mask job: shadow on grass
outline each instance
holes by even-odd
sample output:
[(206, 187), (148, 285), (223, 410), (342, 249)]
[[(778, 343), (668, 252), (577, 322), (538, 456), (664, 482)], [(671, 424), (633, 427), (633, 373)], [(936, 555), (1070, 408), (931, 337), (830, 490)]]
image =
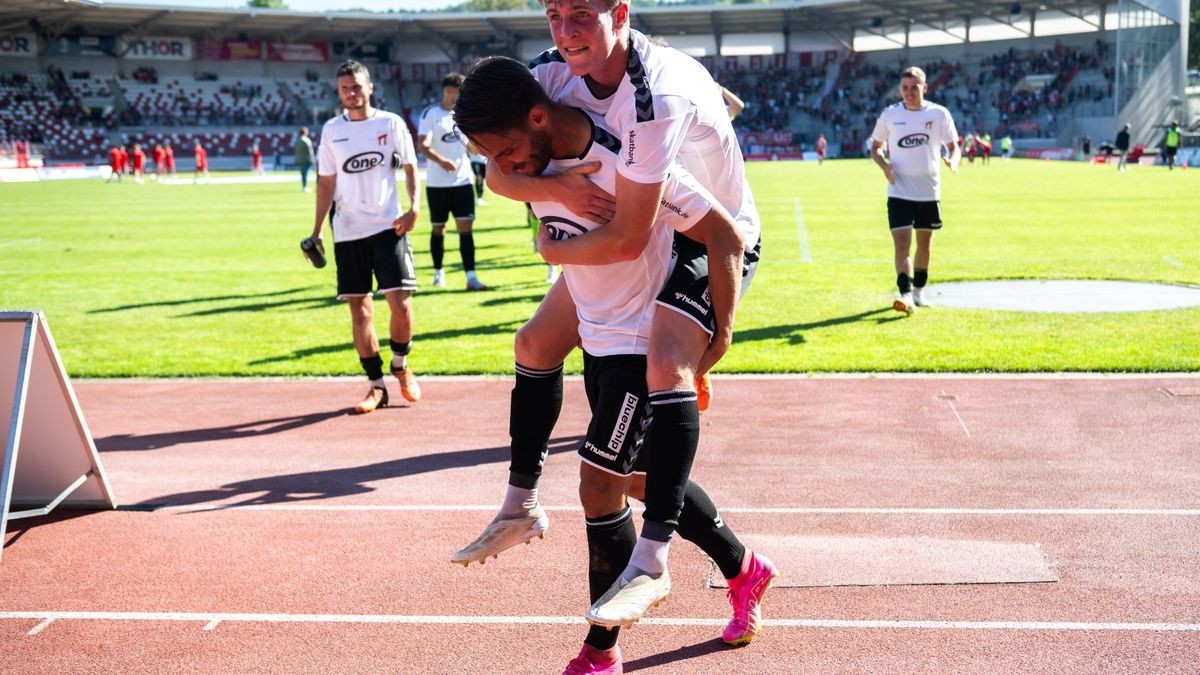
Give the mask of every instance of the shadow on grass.
[(140, 435), (122, 434), (95, 439), (97, 450), (102, 452), (154, 450), (189, 443), (229, 440), (280, 433), (315, 424), (333, 418), (349, 414), (349, 409), (339, 410), (232, 424), (223, 426)]
[(216, 302), (224, 302), (262, 298), (276, 297), (290, 295), (320, 288), (319, 286), (306, 286), (285, 290), (253, 294), (198, 297), (173, 300), (165, 300), (115, 306), (113, 307), (90, 310), (88, 314), (98, 314), (154, 307), (167, 307)]
[(876, 316), (875, 324), (881, 324), (905, 318), (901, 315), (883, 317), (878, 315), (894, 312), (891, 307), (887, 307), (819, 321), (798, 324), (770, 326), (752, 329), (735, 331), (735, 342), (744, 342), (762, 340), (774, 340), (785, 338), (793, 345), (804, 344), (806, 340), (803, 332), (821, 328), (863, 321)]
[(277, 309), (317, 309), (345, 304), (337, 299), (330, 288), (330, 292), (318, 297), (308, 297), (270, 302), (224, 306), (190, 312), (178, 317), (199, 317), (242, 312), (259, 312)]
[[(466, 337), (476, 337), (499, 334), (514, 335), (517, 329), (524, 323), (524, 319), (485, 325), (461, 327), (450, 329), (420, 332), (417, 337), (424, 343), (436, 340)], [(353, 342), (346, 342), (294, 350), (286, 354), (279, 354), (247, 362), (246, 366), (255, 366), (273, 363), (295, 361), (311, 356), (336, 353), (354, 354)]]
[[(362, 466), (306, 472), (250, 479), (227, 484), (217, 488), (167, 495), (142, 502), (144, 506), (186, 506), (237, 499), (228, 506), (239, 506), (314, 501), (367, 493), (375, 490), (369, 483), (419, 474), (489, 464), (510, 462), (510, 449), (506, 446), (491, 447), (448, 452), (397, 459)], [(584, 436), (569, 436), (550, 440), (549, 454), (576, 451)]]
[[(625, 662), (623, 668), (624, 672), (631, 672), (673, 664), (714, 653), (731, 649), (731, 647), (718, 638), (691, 645), (684, 646), (673, 650)], [(687, 667), (679, 665), (680, 672), (686, 672)]]

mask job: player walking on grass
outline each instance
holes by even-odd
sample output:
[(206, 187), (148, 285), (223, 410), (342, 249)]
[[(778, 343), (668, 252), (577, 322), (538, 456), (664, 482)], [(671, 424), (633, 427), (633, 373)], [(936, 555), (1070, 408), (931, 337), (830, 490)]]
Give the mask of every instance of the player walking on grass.
[(446, 224), (449, 216), (454, 215), (458, 236), (460, 256), (467, 279), (466, 290), (471, 291), (487, 290), (487, 286), (477, 278), (475, 267), (475, 246), (472, 229), (475, 216), (475, 192), (472, 185), (474, 175), (466, 146), (455, 133), (453, 106), (458, 97), (463, 78), (460, 73), (449, 73), (442, 81), (443, 98), (440, 104), (431, 106), (422, 113), (418, 132), (420, 147), (428, 159), (426, 187), (427, 203), (431, 223), (430, 248), (434, 269), (433, 286), (445, 288), (444, 257)]
[[(552, 177), (497, 176), (492, 190), (523, 201), (550, 201), (565, 205), (573, 214), (612, 224), (566, 240), (539, 239), (539, 251), (550, 264), (607, 264), (636, 257), (646, 245), (671, 165), (678, 161), (731, 214), (741, 233), (745, 256), (740, 289), (748, 287), (758, 255), (759, 221), (745, 177), (740, 150), (724, 104), (711, 77), (694, 59), (670, 48), (653, 45), (644, 35), (630, 30), (629, 5), (623, 0), (548, 0), (544, 3), (556, 49), (544, 53), (531, 67), (551, 99), (599, 113), (621, 142), (614, 198), (588, 181), (584, 166)], [(647, 355), (647, 376), (653, 413), (645, 443), (653, 449), (647, 474), (645, 527), (628, 566), (611, 590), (615, 592), (589, 611), (589, 620), (613, 625), (632, 623), (670, 591), (666, 565), (669, 540), (676, 527), (698, 439), (698, 413), (704, 393), (695, 383), (724, 354), (730, 343), (738, 283), (728, 260), (707, 258), (704, 247), (681, 236), (674, 239), (678, 261), (663, 293), (670, 311), (657, 312)], [(561, 405), (561, 363), (578, 340), (569, 318), (575, 311), (561, 281), (553, 287), (536, 315), (517, 333), (517, 382), (513, 394), (513, 419), (529, 419), (526, 410), (546, 411), (522, 438), (514, 438), (509, 488), (499, 514), (477, 541), (481, 550), (507, 548), (521, 539), (493, 537), (496, 530), (516, 531), (533, 522), (523, 505), (536, 503), (536, 489), (546, 444)]]
[[(873, 133), (872, 158), (883, 172), (888, 182), (888, 219), (894, 246), (894, 259), (899, 295), (893, 304), (894, 310), (911, 314), (916, 307), (929, 304), (923, 293), (927, 284), (932, 233), (942, 227), (940, 208), (940, 159), (956, 174), (962, 155), (954, 122), (947, 108), (923, 99), (927, 88), (925, 74), (920, 68), (910, 67), (902, 73), (900, 83), (901, 101), (886, 108), (877, 120)], [(917, 241), (915, 260), (909, 256), (914, 228)]]
[[(315, 219), (311, 237), (318, 250), (323, 250), (320, 237), (331, 206), (336, 204), (332, 224), (339, 299), (348, 300), (351, 315), (354, 344), (371, 385), (366, 397), (355, 406), (356, 413), (368, 413), (388, 404), (388, 393), (384, 383), (383, 364), (373, 322), (372, 275), (390, 308), (391, 372), (398, 378), (403, 398), (414, 403), (421, 398), (420, 388), (407, 363), (413, 336), (411, 294), (417, 287), (412, 251), (407, 235), (414, 227), (419, 210), (419, 187), (415, 169), (416, 153), (404, 120), (394, 114), (373, 108), (370, 103), (373, 86), (366, 67), (350, 59), (337, 70), (337, 89), (344, 112), (324, 123), (320, 138)], [(404, 171), (409, 210), (400, 214), (396, 176), (392, 163), (394, 153)]]
[[(633, 474), (643, 473), (657, 449), (642, 442), (650, 407), (646, 383), (646, 355), (652, 344), (656, 309), (665, 302), (659, 291), (671, 272), (672, 229), (683, 231), (708, 247), (710, 258), (728, 261), (736, 285), (744, 248), (734, 222), (686, 172), (676, 165), (663, 181), (663, 196), (645, 246), (631, 259), (600, 265), (564, 265), (563, 280), (576, 315), (569, 319), (584, 348), (585, 384), (593, 415), (581, 453), (580, 494), (585, 513), (589, 551), (589, 583), (591, 599), (596, 602), (613, 586), (635, 547), (636, 532), (625, 496), (644, 497), (644, 486)], [(602, 120), (573, 107), (552, 102), (526, 68), (509, 58), (491, 57), (478, 62), (465, 82), (457, 110), (460, 127), (501, 172), (533, 176), (559, 173), (594, 161), (599, 165), (592, 178), (605, 190), (615, 189), (620, 141), (603, 127)], [(679, 527), (682, 535), (702, 546), (729, 579), (735, 615), (722, 637), (733, 645), (751, 641), (761, 627), (759, 601), (775, 574), (769, 560), (747, 551), (721, 519), (710, 499), (697, 484), (687, 481)], [(617, 644), (618, 626), (631, 624), (635, 619), (591, 627), (580, 654), (567, 666), (567, 673), (620, 672), (620, 653)], [(540, 219), (539, 243), (572, 238), (615, 225), (575, 215), (556, 201), (535, 201), (530, 206)], [(543, 532), (547, 524), (534, 494), (526, 512), (535, 518), (532, 529), (517, 528), (518, 538)], [(541, 426), (552, 409), (527, 411), (538, 419), (518, 419), (514, 406), (513, 431), (515, 444), (521, 425)], [(469, 564), (475, 551), (458, 552), (451, 561)], [(556, 298), (548, 295), (538, 312), (553, 311)], [(547, 377), (548, 383), (561, 398), (561, 381)], [(723, 299), (736, 303), (736, 292)], [(533, 439), (545, 447), (546, 438)]]

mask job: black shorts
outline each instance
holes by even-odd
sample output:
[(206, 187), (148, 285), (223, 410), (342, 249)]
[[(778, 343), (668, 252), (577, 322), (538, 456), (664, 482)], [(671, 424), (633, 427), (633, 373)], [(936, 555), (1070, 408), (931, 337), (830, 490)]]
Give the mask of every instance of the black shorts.
[(334, 248), (338, 286), (338, 299), (354, 296), (369, 296), (372, 291), (372, 275), (378, 283), (378, 293), (384, 293), (398, 290), (415, 291), (417, 286), (412, 249), (406, 236), (398, 236), (392, 228), (362, 239), (335, 243)]
[(475, 219), (475, 192), (471, 184), (452, 187), (427, 187), (426, 192), (427, 201), (430, 214), (430, 222), (434, 224), (443, 224), (448, 221), (448, 217), (452, 213), (456, 219)]
[(472, 161), (471, 164), (474, 175), (479, 179), (486, 179), (486, 172), (487, 162), (478, 162)]
[[(716, 329), (709, 289), (707, 252), (705, 246), (677, 232), (674, 235), (672, 255), (672, 270), (656, 300), (657, 304), (674, 310), (690, 318), (711, 336)], [(761, 237), (752, 251), (743, 253), (741, 295), (745, 294), (752, 281), (760, 255)]]
[(644, 461), (641, 457), (645, 430), (649, 420), (649, 405), (646, 378), (646, 356), (640, 355), (594, 356), (584, 351), (584, 385), (592, 415), (586, 438), (579, 451), (582, 460), (606, 472), (625, 477), (636, 471), (645, 472)]
[(1175, 157), (1177, 152), (1177, 147), (1168, 146), (1164, 146), (1163, 151), (1164, 157), (1169, 159)]
[(912, 201), (893, 197), (889, 197), (887, 202), (889, 226), (892, 230), (910, 227), (917, 229), (937, 230), (942, 227), (939, 201)]

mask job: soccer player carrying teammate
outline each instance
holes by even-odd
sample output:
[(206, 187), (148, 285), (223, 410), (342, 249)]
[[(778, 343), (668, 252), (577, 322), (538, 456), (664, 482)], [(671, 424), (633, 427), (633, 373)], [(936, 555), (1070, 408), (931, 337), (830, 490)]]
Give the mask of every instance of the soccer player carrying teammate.
[[(365, 398), (354, 407), (357, 414), (369, 413), (388, 404), (380, 347), (373, 324), (372, 275), (378, 283), (378, 292), (386, 297), (390, 310), (391, 372), (399, 379), (401, 395), (411, 403), (420, 400), (420, 388), (406, 362), (413, 336), (411, 294), (417, 288), (412, 251), (407, 235), (413, 228), (420, 208), (415, 150), (406, 123), (395, 114), (373, 108), (369, 102), (373, 87), (367, 67), (350, 59), (337, 69), (337, 91), (345, 112), (324, 123), (320, 138), (315, 219), (311, 237), (320, 249), (321, 233), (331, 206), (337, 204), (332, 224), (339, 299), (347, 299), (351, 313), (354, 344), (371, 386)], [(400, 214), (393, 154), (397, 155), (404, 171), (409, 210)]]
[(431, 222), (430, 247), (434, 269), (433, 286), (445, 287), (445, 275), (443, 267), (445, 230), (448, 217), (452, 214), (455, 219), (461, 259), (467, 278), (466, 291), (486, 290), (487, 286), (478, 279), (475, 269), (475, 247), (472, 230), (475, 213), (475, 193), (472, 186), (473, 174), (467, 148), (455, 133), (453, 107), (458, 97), (463, 78), (460, 73), (450, 73), (442, 80), (443, 98), (441, 104), (431, 106), (422, 113), (418, 131), (420, 147), (428, 159), (426, 187), (427, 203)]
[[(915, 306), (926, 306), (928, 302), (923, 293), (927, 283), (932, 233), (942, 227), (940, 208), (940, 157), (952, 172), (957, 172), (961, 156), (954, 120), (946, 108), (925, 100), (926, 76), (920, 68), (910, 67), (901, 74), (900, 91), (903, 100), (886, 108), (879, 117), (873, 132), (872, 157), (888, 181), (888, 219), (894, 245), (894, 259), (899, 297), (892, 303), (895, 310), (911, 315)], [(909, 255), (914, 228), (917, 233), (917, 248), (914, 261)], [(941, 155), (944, 146), (948, 154)]]
[[(565, 265), (563, 279), (577, 315), (569, 319), (584, 348), (585, 386), (593, 415), (585, 442), (581, 447), (580, 494), (586, 516), (589, 551), (589, 587), (593, 602), (611, 588), (635, 547), (636, 532), (625, 496), (643, 497), (644, 486), (632, 476), (643, 471), (656, 449), (644, 444), (638, 432), (649, 413), (645, 358), (650, 347), (658, 293), (671, 270), (672, 229), (683, 231), (709, 248), (710, 257), (727, 259), (737, 269), (744, 250), (734, 221), (685, 170), (675, 164), (663, 182), (663, 196), (645, 247), (633, 258), (602, 265)], [(460, 128), (502, 173), (532, 176), (558, 173), (588, 163), (599, 163), (593, 178), (603, 189), (615, 189), (621, 144), (604, 126), (601, 118), (570, 106), (551, 101), (526, 67), (506, 57), (489, 57), (478, 62), (467, 79), (456, 110)], [(733, 587), (753, 598), (734, 600), (735, 616), (722, 636), (733, 645), (751, 641), (762, 625), (758, 605), (761, 596), (738, 586), (748, 561), (757, 571), (741, 580), (756, 579), (764, 589), (775, 573), (769, 561), (744, 549), (701, 488), (689, 480), (679, 526), (681, 534), (701, 547), (714, 559)], [(580, 653), (566, 672), (621, 672), (616, 627), (633, 621), (591, 628)], [(530, 205), (541, 221), (539, 240), (567, 240), (614, 224), (575, 215), (554, 201), (535, 201)], [(537, 314), (544, 312), (556, 298), (548, 296)], [(513, 432), (527, 422), (514, 417)], [(457, 553), (452, 561), (470, 563)]]
[[(630, 30), (629, 4), (623, 0), (544, 0), (555, 48), (536, 59), (531, 69), (551, 99), (599, 114), (621, 142), (614, 199), (587, 179), (585, 166), (550, 177), (488, 176), (493, 191), (523, 201), (560, 203), (577, 215), (610, 224), (564, 241), (539, 237), (539, 251), (550, 264), (608, 264), (637, 257), (647, 244), (672, 164), (681, 164), (733, 218), (741, 234), (744, 256), (740, 271), (736, 260), (706, 255), (704, 245), (677, 235), (674, 244), (678, 260), (657, 302), (670, 311), (656, 311), (647, 354), (647, 377), (652, 414), (645, 442), (648, 449), (645, 524), (628, 566), (607, 594), (589, 610), (588, 620), (603, 625), (630, 625), (670, 592), (667, 551), (681, 511), (699, 433), (699, 403), (695, 381), (718, 361), (730, 345), (736, 296), (749, 285), (758, 257), (760, 223), (744, 172), (740, 148), (715, 82), (698, 62), (675, 49), (653, 45), (643, 34)], [(512, 399), (513, 419), (523, 421), (513, 440), (509, 487), (499, 514), (467, 552), (499, 551), (522, 541), (545, 520), (535, 497), (546, 445), (561, 406), (561, 363), (576, 343), (571, 299), (561, 280), (548, 293), (537, 313), (516, 335), (517, 380)], [(746, 555), (748, 569), (755, 569), (754, 556)]]

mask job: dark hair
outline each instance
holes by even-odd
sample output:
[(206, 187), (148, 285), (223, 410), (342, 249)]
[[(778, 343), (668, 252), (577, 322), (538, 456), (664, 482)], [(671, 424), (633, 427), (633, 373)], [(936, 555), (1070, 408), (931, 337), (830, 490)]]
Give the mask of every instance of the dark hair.
[(447, 87), (460, 88), (465, 78), (463, 74), (456, 72), (451, 72), (443, 78), (442, 83), (443, 88)]
[(510, 130), (524, 127), (530, 111), (536, 104), (550, 104), (549, 98), (527, 66), (511, 58), (500, 56), (490, 56), (481, 59), (474, 64), (462, 85), (459, 97), (454, 107), (454, 117), (460, 132), (468, 137), (482, 133), (502, 133)]
[(361, 63), (352, 59), (348, 59), (339, 66), (336, 73), (336, 77), (339, 78), (346, 76), (357, 78), (360, 74), (365, 76), (366, 80), (370, 83), (370, 77), (369, 70)]

